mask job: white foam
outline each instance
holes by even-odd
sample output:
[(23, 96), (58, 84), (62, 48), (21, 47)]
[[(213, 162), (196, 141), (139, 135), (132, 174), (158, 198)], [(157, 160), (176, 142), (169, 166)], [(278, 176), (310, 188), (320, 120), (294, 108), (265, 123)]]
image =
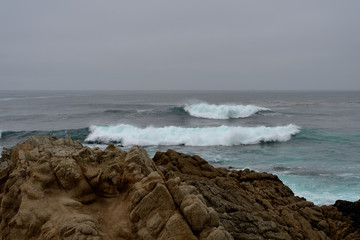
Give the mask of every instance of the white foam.
[(270, 109), (252, 105), (218, 105), (203, 103), (199, 103), (197, 104), (189, 104), (185, 105), (184, 110), (192, 116), (201, 118), (218, 119), (243, 118), (246, 118), (260, 111), (269, 111)]
[(301, 130), (298, 126), (291, 124), (286, 126), (268, 127), (262, 126), (256, 127), (226, 126), (199, 128), (186, 128), (171, 126), (158, 128), (150, 126), (145, 128), (141, 128), (125, 124), (120, 124), (113, 126), (94, 126), (90, 127), (90, 133), (85, 140), (89, 142), (101, 142), (105, 143), (112, 142), (121, 142), (124, 146), (137, 145), (147, 146), (148, 145), (175, 145), (198, 146), (226, 146), (241, 145), (256, 144), (262, 142), (281, 142), (288, 141), (292, 136)]
[(328, 191), (321, 191), (314, 189), (309, 190), (299, 189), (296, 184), (292, 184), (294, 185), (288, 185), (293, 191), (295, 195), (302, 197), (304, 197), (309, 201), (310, 201), (319, 206), (324, 205), (331, 205), (335, 203), (338, 200), (356, 201), (360, 198), (359, 197), (357, 193), (353, 191), (344, 192)]

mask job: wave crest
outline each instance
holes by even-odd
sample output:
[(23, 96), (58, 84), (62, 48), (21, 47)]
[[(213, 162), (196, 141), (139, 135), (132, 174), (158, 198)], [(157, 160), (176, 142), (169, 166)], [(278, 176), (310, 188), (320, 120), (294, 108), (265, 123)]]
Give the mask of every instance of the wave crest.
[(203, 103), (196, 104), (189, 104), (184, 106), (184, 110), (192, 116), (201, 118), (218, 119), (243, 118), (248, 117), (260, 111), (270, 111), (270, 109), (257, 106), (253, 105), (219, 105)]
[(126, 124), (111, 126), (94, 126), (90, 127), (90, 133), (85, 140), (88, 142), (99, 142), (104, 143), (115, 142), (119, 142), (126, 146), (135, 145), (175, 145), (198, 146), (227, 146), (240, 145), (257, 144), (263, 142), (284, 142), (290, 140), (291, 136), (299, 132), (301, 128), (292, 124), (284, 126), (270, 127), (261, 126), (257, 127), (223, 126), (215, 127), (193, 128), (186, 128), (171, 126), (158, 128), (150, 126), (145, 128), (141, 128)]

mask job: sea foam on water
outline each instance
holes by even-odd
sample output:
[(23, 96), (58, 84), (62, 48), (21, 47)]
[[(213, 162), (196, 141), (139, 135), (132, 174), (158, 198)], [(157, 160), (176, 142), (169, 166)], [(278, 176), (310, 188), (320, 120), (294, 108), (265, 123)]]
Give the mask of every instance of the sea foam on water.
[(204, 103), (200, 103), (198, 104), (188, 104), (184, 106), (184, 110), (192, 116), (201, 118), (216, 119), (244, 118), (249, 117), (254, 114), (261, 111), (270, 111), (270, 109), (257, 106), (253, 105), (219, 105)]
[(154, 127), (150, 126), (145, 128), (141, 128), (131, 125), (123, 124), (111, 126), (94, 126), (90, 127), (90, 133), (84, 141), (93, 142), (121, 142), (124, 146), (133, 145), (174, 145), (197, 146), (229, 146), (255, 144), (262, 142), (282, 142), (290, 140), (291, 136), (299, 132), (301, 127), (291, 124), (284, 126), (268, 127), (264, 126), (252, 127), (230, 126), (207, 127), (197, 128), (188, 128), (171, 126), (165, 127)]

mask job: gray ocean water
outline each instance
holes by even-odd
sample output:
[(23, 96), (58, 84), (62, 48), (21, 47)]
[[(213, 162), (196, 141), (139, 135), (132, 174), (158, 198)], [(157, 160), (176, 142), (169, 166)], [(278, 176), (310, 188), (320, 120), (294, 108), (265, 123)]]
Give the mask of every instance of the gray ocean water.
[(172, 92), (144, 91), (0, 91), (0, 149), (11, 146), (31, 135), (48, 135), (60, 137), (70, 136), (91, 147), (97, 146), (104, 148), (109, 141), (125, 149), (135, 144), (144, 146), (151, 156), (157, 151), (165, 151), (169, 148), (186, 153), (199, 155), (217, 167), (247, 168), (274, 173), (297, 194), (317, 204), (331, 204), (338, 199), (353, 201), (360, 199), (360, 92), (219, 92), (174, 91)]

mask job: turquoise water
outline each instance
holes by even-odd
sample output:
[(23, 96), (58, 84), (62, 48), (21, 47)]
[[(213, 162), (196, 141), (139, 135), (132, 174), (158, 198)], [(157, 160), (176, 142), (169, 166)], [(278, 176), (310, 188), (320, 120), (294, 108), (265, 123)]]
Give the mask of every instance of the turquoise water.
[[(270, 172), (278, 175), (281, 180), (293, 190), (296, 195), (301, 196), (319, 205), (326, 204), (332, 204), (339, 199), (345, 199), (351, 201), (355, 201), (359, 199), (360, 187), (360, 166), (359, 151), (360, 134), (344, 133), (333, 132), (333, 133), (315, 130), (302, 129), (300, 133), (296, 135), (289, 141), (285, 143), (269, 143), (257, 145), (222, 147), (184, 147), (176, 146), (175, 149), (181, 151), (191, 154), (197, 154), (208, 160), (214, 165), (218, 167), (231, 167), (237, 169), (241, 169), (248, 168), (253, 170)], [(147, 147), (148, 152), (153, 155), (157, 150), (166, 151), (167, 147)]]
[(231, 167), (237, 169), (249, 168), (254, 170), (274, 173), (298, 195), (318, 204), (330, 204), (339, 199), (354, 201), (360, 199), (360, 92), (354, 92), (4, 92), (0, 92), (0, 148), (10, 146), (32, 135), (47, 135), (61, 137), (70, 136), (91, 147), (98, 146), (104, 148), (109, 141), (127, 150), (133, 144), (143, 145), (151, 156), (157, 151), (165, 151), (169, 148), (186, 153), (199, 155), (217, 167)]

